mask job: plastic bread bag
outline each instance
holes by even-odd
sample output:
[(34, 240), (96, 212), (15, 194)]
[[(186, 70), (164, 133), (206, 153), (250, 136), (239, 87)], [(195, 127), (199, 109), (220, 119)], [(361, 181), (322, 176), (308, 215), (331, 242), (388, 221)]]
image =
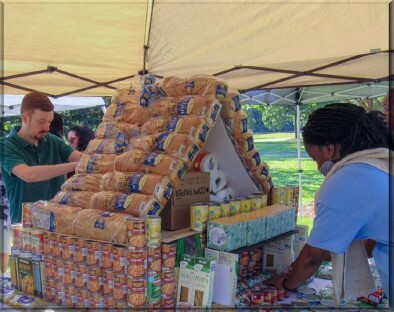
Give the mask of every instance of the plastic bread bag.
[(227, 94), (228, 87), (226, 82), (213, 76), (205, 75), (197, 75), (184, 79), (178, 78), (173, 76), (167, 77), (160, 81), (160, 85), (168, 96), (193, 95), (212, 95), (221, 100), (225, 98)]
[(83, 154), (76, 168), (75, 173), (104, 173), (109, 172), (114, 170), (114, 162), (117, 156), (116, 154), (93, 154), (91, 155)]
[(78, 207), (75, 207), (57, 204), (46, 201), (37, 201), (32, 204), (32, 224), (34, 228), (38, 228), (53, 232), (72, 235), (74, 234), (71, 225), (77, 215), (82, 209)]
[(153, 195), (140, 194), (136, 193), (124, 193), (112, 191), (102, 191), (94, 194), (91, 198), (90, 207), (91, 209), (109, 211), (126, 213), (132, 215), (136, 217), (143, 217), (147, 215), (151, 211), (158, 211), (162, 208), (160, 204)]
[(55, 194), (55, 195), (51, 200), (52, 204), (53, 203), (70, 206), (84, 208), (90, 208), (90, 200), (94, 192), (88, 191), (60, 191)]
[(95, 192), (100, 190), (100, 184), (102, 176), (102, 174), (84, 173), (78, 173), (80, 174), (75, 174), (65, 181), (61, 187), (61, 190), (66, 191), (91, 191)]
[(135, 172), (129, 172), (131, 173), (114, 171), (103, 175), (100, 185), (100, 189), (103, 191), (114, 191), (126, 193), (139, 193), (152, 195), (163, 205), (170, 198), (172, 190), (172, 186), (168, 177), (164, 175), (160, 175), (151, 173)]
[(92, 139), (88, 144), (84, 152), (86, 154), (119, 154), (127, 150), (128, 140), (126, 136), (119, 132), (116, 138), (100, 139)]
[(197, 140), (190, 136), (185, 134), (178, 133), (164, 132), (157, 136), (156, 145), (155, 143), (154, 150), (155, 150), (182, 160), (190, 165), (193, 163), (200, 149)]
[(238, 92), (235, 90), (229, 90), (227, 94), (226, 98), (221, 101), (222, 105), (221, 115), (223, 119), (233, 119), (234, 117), (235, 112), (236, 112), (242, 109), (241, 99)]
[(105, 241), (108, 242), (122, 244), (126, 244), (127, 240), (126, 221), (130, 216), (129, 214), (89, 209), (82, 209), (72, 223), (73, 231), (75, 235), (81, 238)]
[(98, 139), (115, 138), (120, 134), (124, 135), (128, 138), (134, 137), (140, 135), (141, 131), (140, 130), (140, 126), (127, 123), (123, 122), (104, 122), (100, 123), (96, 130), (96, 138)]
[(187, 164), (183, 161), (174, 157), (160, 153), (154, 152), (150, 152), (145, 155), (143, 162), (143, 171), (147, 173), (153, 173), (161, 175), (165, 175), (169, 178), (172, 185), (177, 186), (179, 182), (183, 177), (184, 173), (186, 172), (188, 168)]
[(129, 151), (138, 149), (147, 152), (152, 150), (154, 146), (156, 138), (156, 136), (154, 135), (142, 135), (131, 138), (130, 140), (129, 140), (127, 149), (125, 150)]
[(150, 113), (148, 108), (140, 106), (136, 103), (131, 103), (129, 102), (124, 104), (111, 104), (108, 108), (104, 114), (103, 119), (104, 122), (123, 122), (132, 124), (140, 126), (150, 118)]
[(126, 172), (136, 172), (143, 171), (144, 166), (143, 162), (147, 152), (138, 149), (125, 152), (116, 157), (114, 161), (114, 169), (115, 171)]

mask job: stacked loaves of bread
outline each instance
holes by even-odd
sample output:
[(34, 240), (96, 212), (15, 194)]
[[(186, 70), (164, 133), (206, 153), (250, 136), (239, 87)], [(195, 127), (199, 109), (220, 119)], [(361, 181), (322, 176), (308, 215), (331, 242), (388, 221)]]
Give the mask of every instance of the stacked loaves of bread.
[(221, 116), (225, 124), (227, 131), (230, 136), (243, 163), (249, 174), (257, 186), (266, 193), (269, 193), (273, 186), (271, 175), (269, 173), (269, 168), (267, 164), (262, 161), (258, 150), (255, 148), (253, 136), (253, 132), (248, 127), (248, 122), (246, 113), (242, 109), (240, 96), (238, 92), (234, 90), (229, 90), (226, 97), (221, 101), (222, 105)]
[[(122, 244), (126, 243), (126, 236), (127, 221), (131, 216), (140, 217), (159, 214), (169, 199), (173, 188), (177, 186), (185, 173), (192, 165), (220, 113), (222, 105), (219, 100), (226, 97), (227, 85), (222, 81), (210, 76), (199, 76), (194, 82), (194, 88), (188, 84), (187, 93), (180, 91), (182, 79), (170, 77), (157, 84), (147, 84), (145, 79), (140, 89), (133, 88), (118, 88), (112, 98), (112, 102), (103, 116), (103, 120), (96, 130), (96, 138), (90, 142), (77, 166), (75, 175), (68, 179), (51, 201), (40, 201), (33, 204), (32, 215), (36, 223), (32, 226), (60, 233), (78, 236), (87, 239), (94, 239)], [(45, 216), (45, 221), (39, 222), (39, 216)], [(178, 90), (167, 96), (167, 91)]]

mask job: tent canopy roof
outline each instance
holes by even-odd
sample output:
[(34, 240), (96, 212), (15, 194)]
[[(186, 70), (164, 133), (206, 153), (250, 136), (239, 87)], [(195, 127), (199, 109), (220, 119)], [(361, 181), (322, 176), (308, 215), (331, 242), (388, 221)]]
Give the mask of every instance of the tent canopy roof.
[(393, 54), (389, 46), (389, 0), (337, 1), (322, 0), (313, 2), (298, 1), (238, 0), (222, 1), (174, 0), (87, 0), (83, 1), (41, 0), (3, 0), (4, 34), (4, 75), (1, 79), (5, 94), (23, 94), (33, 90), (40, 90), (55, 98), (71, 94), (75, 96), (99, 96), (112, 95), (115, 88), (122, 84), (128, 84), (133, 77), (145, 70), (157, 76), (170, 76), (187, 77), (197, 74), (210, 74), (225, 79), (231, 87), (244, 92), (257, 89), (286, 89), (297, 87), (368, 83), (376, 84), (389, 78), (389, 57)]

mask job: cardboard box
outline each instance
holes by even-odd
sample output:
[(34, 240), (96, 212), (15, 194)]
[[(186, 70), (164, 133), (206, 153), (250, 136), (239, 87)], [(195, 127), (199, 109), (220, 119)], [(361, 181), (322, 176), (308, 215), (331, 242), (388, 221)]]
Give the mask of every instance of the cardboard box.
[(32, 261), (33, 269), (34, 284), (35, 292), (35, 296), (42, 298), (44, 298), (46, 288), (45, 285), (45, 262), (43, 261)]
[(173, 190), (173, 193), (170, 199), (167, 203), (161, 214), (162, 222), (162, 229), (167, 230), (177, 230), (189, 227), (190, 225), (190, 205), (194, 203), (210, 203), (210, 174), (203, 172), (186, 172), (178, 187)]
[(17, 262), (18, 257), (14, 255), (10, 255), (9, 258), (9, 263), (11, 279), (11, 286), (16, 289), (17, 289), (19, 284), (18, 279), (18, 272), (17, 268), (18, 268), (17, 264), (18, 260)]
[(199, 306), (210, 307), (212, 303), (213, 289), (214, 279), (215, 261), (211, 261), (207, 259), (198, 257), (191, 257), (188, 255), (184, 255), (180, 264), (177, 297), (177, 306), (189, 306), (187, 307)]
[(295, 237), (294, 242), (294, 255), (295, 259), (297, 258), (305, 244), (307, 240), (308, 236), (308, 226), (306, 225), (296, 225), (295, 229), (296, 229)]
[(26, 259), (18, 257), (17, 265), (18, 271), (18, 289), (25, 293), (25, 294), (33, 296), (35, 295), (34, 276), (32, 260), (30, 259)]

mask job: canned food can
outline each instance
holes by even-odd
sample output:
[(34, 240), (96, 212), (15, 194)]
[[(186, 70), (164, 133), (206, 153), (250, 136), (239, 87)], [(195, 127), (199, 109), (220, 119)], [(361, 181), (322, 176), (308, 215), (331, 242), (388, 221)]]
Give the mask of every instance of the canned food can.
[(258, 203), (259, 201), (257, 196), (248, 196), (247, 198), (249, 199), (250, 203), (250, 211), (254, 211), (260, 209)]
[(115, 307), (115, 300), (113, 296), (112, 295), (108, 295), (104, 297), (105, 307), (106, 309), (110, 309)]
[(18, 249), (22, 249), (23, 247), (23, 233), (22, 224), (12, 224), (11, 226), (12, 234), (13, 246)]
[(148, 303), (155, 303), (160, 302), (161, 296), (161, 279), (160, 275), (153, 273), (152, 273), (148, 275), (147, 282), (147, 299)]
[(159, 253), (157, 253), (149, 254), (149, 249), (151, 249), (152, 248), (148, 248), (147, 266), (148, 272), (148, 273), (153, 272), (158, 274), (160, 273), (162, 269), (162, 264), (161, 249), (162, 248), (158, 247)]
[(113, 249), (113, 264), (112, 268), (114, 273), (121, 273), (125, 272), (127, 263), (126, 262), (126, 257), (127, 249), (123, 247), (114, 246)]
[(145, 251), (130, 251), (128, 252), (127, 263), (127, 273), (130, 277), (134, 278), (138, 278), (145, 277), (147, 273), (147, 252)]
[(161, 244), (161, 217), (157, 216), (147, 216), (146, 222), (147, 242), (147, 246), (150, 247), (160, 246)]
[(115, 302), (126, 300), (127, 300), (127, 281), (125, 284), (117, 283), (114, 282), (113, 289), (113, 296), (115, 300)]
[(71, 237), (67, 236), (63, 236), (62, 239), (62, 258), (65, 260), (72, 260), (74, 256), (75, 247), (74, 246), (74, 239)]
[(87, 242), (86, 240), (77, 238), (78, 239), (74, 239), (74, 261), (77, 262), (86, 262), (87, 254), (88, 253), (87, 246)]
[(26, 252), (32, 252), (31, 239), (31, 229), (29, 228), (24, 228), (23, 231), (23, 243), (22, 250)]
[(31, 231), (31, 249), (33, 253), (44, 253), (44, 231), (37, 229), (32, 228)]
[(277, 187), (273, 187), (271, 191), (272, 192), (271, 203), (272, 205), (276, 204), (280, 204), (283, 199), (281, 197), (282, 192), (282, 188)]
[(32, 208), (33, 202), (26, 202), (22, 203), (22, 222), (23, 228), (31, 228), (32, 226)]
[(208, 220), (212, 220), (217, 219), (221, 217), (221, 205), (216, 203), (209, 203), (208, 206)]
[(101, 244), (98, 242), (88, 241), (87, 244), (87, 252), (86, 263), (91, 266), (100, 266), (101, 264), (102, 259), (101, 256)]
[(171, 253), (166, 253), (162, 254), (162, 272), (173, 272), (175, 267), (176, 261), (176, 252), (169, 252)]
[(131, 282), (131, 286), (128, 287), (127, 296), (127, 301), (129, 306), (132, 307), (138, 307), (145, 306), (147, 302), (147, 292), (146, 283), (145, 283), (141, 281), (135, 281)]
[(287, 186), (287, 194), (288, 198), (287, 203), (286, 205), (293, 206), (295, 205), (294, 196), (294, 187), (292, 186)]
[(261, 199), (262, 201), (261, 206), (262, 208), (267, 206), (268, 204), (268, 198), (267, 194), (263, 194), (262, 196), (261, 194)]
[(241, 209), (241, 213), (247, 213), (251, 211), (251, 202), (249, 198), (241, 198), (240, 201)]
[(230, 202), (228, 201), (224, 201), (220, 204), (221, 210), (221, 217), (229, 217), (231, 214), (230, 206)]
[(241, 213), (241, 203), (239, 199), (234, 199), (229, 201), (230, 205), (230, 212), (231, 216), (233, 216)]
[(105, 307), (105, 300), (101, 293), (98, 291), (91, 291), (89, 295), (90, 305), (90, 307), (103, 308)]
[(139, 218), (131, 217), (127, 219), (126, 224), (127, 238), (128, 236), (127, 247), (131, 250), (137, 250), (145, 248), (147, 243), (146, 230), (146, 223), (145, 219), (141, 218)]
[(263, 296), (263, 292), (260, 291), (256, 291), (252, 293), (251, 300), (252, 305), (261, 305), (263, 301), (264, 295)]
[(162, 254), (170, 253), (171, 252), (176, 252), (176, 243), (162, 243), (161, 247), (162, 251)]
[(195, 231), (202, 232), (206, 229), (207, 225), (208, 217), (208, 205), (199, 203), (195, 203), (197, 204), (192, 204), (190, 207), (190, 222), (191, 230)]
[(51, 236), (51, 240), (50, 242), (52, 251), (52, 255), (55, 257), (61, 256), (61, 236), (57, 234), (53, 233)]

